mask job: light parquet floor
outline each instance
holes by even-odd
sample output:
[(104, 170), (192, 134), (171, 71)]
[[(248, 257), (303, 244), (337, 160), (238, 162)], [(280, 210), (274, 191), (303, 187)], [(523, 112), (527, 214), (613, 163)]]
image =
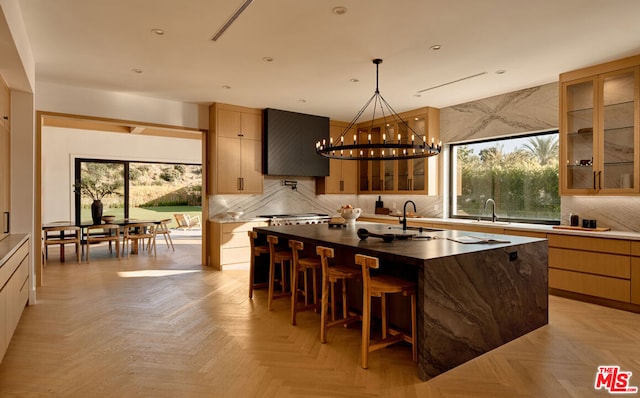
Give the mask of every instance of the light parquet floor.
[(266, 312), (266, 290), (259, 290), (249, 301), (246, 270), (214, 271), (200, 267), (200, 246), (196, 240), (179, 239), (174, 253), (158, 242), (158, 258), (144, 254), (120, 260), (106, 256), (106, 247), (93, 248), (91, 264), (50, 261), (45, 271), (45, 286), (38, 289), (38, 304), (26, 308), (0, 369), (0, 397), (446, 397), (595, 397), (610, 396), (606, 391), (596, 391), (593, 386), (598, 365), (618, 365), (625, 371), (632, 371), (631, 385), (640, 386), (640, 315), (550, 296), (550, 324), (442, 375), (425, 382), (418, 380), (408, 346), (397, 346), (371, 353), (369, 370), (363, 370), (358, 366), (360, 335), (358, 327), (329, 329), (329, 344), (319, 345), (319, 316), (312, 312), (299, 313), (297, 327), (289, 324), (289, 300), (276, 300), (274, 312)]

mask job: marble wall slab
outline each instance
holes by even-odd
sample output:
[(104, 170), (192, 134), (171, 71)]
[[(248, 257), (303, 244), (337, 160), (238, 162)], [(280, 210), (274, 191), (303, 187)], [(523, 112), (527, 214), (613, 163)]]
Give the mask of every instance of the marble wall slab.
[(558, 128), (559, 107), (559, 100), (558, 83), (556, 82), (462, 104), (440, 109), (440, 116), (441, 138), (444, 143), (448, 143), (497, 137)]

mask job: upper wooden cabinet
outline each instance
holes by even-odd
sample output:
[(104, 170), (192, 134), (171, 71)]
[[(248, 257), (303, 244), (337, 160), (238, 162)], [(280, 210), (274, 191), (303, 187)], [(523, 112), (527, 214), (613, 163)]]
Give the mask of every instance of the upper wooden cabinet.
[(258, 194), (263, 192), (262, 157), (262, 110), (216, 103), (210, 107), (210, 123), (209, 158), (211, 168), (208, 174), (209, 184), (212, 194)]
[[(438, 172), (438, 156), (426, 158), (403, 160), (379, 160), (359, 161), (358, 184), (358, 193), (399, 193), (437, 195), (439, 189)], [(424, 138), (428, 143), (439, 142), (439, 109), (427, 107), (398, 114), (410, 126), (394, 121), (375, 120), (372, 124), (370, 121), (358, 124), (358, 142), (366, 142), (370, 139), (374, 143), (381, 143), (385, 140), (397, 140), (399, 135), (402, 142), (410, 142), (413, 135), (417, 134)]]
[[(320, 177), (316, 178), (316, 194), (357, 194), (357, 176), (358, 162), (351, 160), (330, 159), (330, 175), (325, 177)], [(330, 136), (335, 142), (339, 142), (339, 138), (348, 126), (348, 123), (334, 121), (330, 121)], [(355, 132), (355, 127), (345, 135), (352, 138)]]
[(560, 75), (560, 173), (561, 185), (560, 190), (562, 195), (607, 195), (636, 194), (640, 193), (639, 174), (639, 161), (640, 65), (640, 56), (633, 57)]

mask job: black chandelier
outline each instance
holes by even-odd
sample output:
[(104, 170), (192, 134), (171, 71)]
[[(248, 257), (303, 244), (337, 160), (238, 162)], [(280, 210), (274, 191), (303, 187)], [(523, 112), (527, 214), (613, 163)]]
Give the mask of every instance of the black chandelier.
[[(423, 158), (440, 154), (442, 146), (440, 142), (436, 145), (432, 137), (431, 143), (427, 142), (426, 136), (422, 136), (415, 132), (406, 121), (399, 116), (381, 95), (378, 86), (378, 68), (383, 59), (374, 59), (373, 62), (376, 66), (376, 90), (372, 96), (349, 124), (339, 138), (339, 142), (334, 142), (332, 136), (327, 144), (326, 140), (318, 141), (315, 149), (319, 155), (329, 158), (348, 160), (386, 160)], [(373, 114), (371, 124), (373, 128), (377, 108), (379, 108), (386, 126), (388, 117), (400, 126), (406, 127), (407, 136), (403, 142), (401, 133), (395, 137), (388, 137), (383, 132), (381, 142), (372, 142), (372, 135), (368, 134), (367, 141), (358, 143), (357, 133), (353, 135), (353, 145), (346, 136), (373, 101)], [(409, 142), (409, 132), (411, 133)]]

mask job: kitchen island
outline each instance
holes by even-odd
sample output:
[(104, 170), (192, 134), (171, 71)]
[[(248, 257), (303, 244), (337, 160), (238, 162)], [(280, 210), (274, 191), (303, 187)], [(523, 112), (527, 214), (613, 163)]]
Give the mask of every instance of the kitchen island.
[[(305, 243), (305, 248), (311, 254), (315, 245), (334, 247), (337, 260), (346, 265), (354, 265), (354, 254), (359, 253), (380, 258), (380, 272), (418, 281), (418, 333), (417, 340), (419, 377), (424, 380), (442, 373), (548, 323), (548, 292), (547, 243), (546, 239), (444, 230), (404, 231), (398, 227), (384, 224), (359, 222), (342, 228), (330, 228), (327, 224), (276, 226), (253, 228), (263, 237), (269, 233), (286, 240), (295, 239)], [(364, 228), (373, 233), (381, 234), (392, 233), (404, 238), (411, 234), (412, 239), (396, 239), (389, 243), (373, 236), (365, 240), (358, 239), (357, 228)], [(480, 243), (461, 243), (473, 240)]]

